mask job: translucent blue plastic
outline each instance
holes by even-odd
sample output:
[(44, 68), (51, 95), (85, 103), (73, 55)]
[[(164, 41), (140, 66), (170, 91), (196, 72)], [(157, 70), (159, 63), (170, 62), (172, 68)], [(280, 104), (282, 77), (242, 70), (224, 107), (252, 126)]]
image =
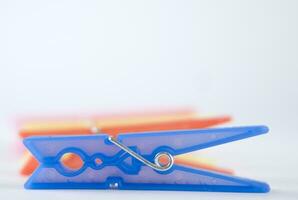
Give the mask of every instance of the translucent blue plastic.
[[(40, 165), (25, 184), (25, 188), (30, 189), (110, 189), (147, 190), (173, 190), (231, 192), (268, 192), (270, 189), (268, 184), (252, 180), (219, 173), (202, 169), (198, 169), (175, 164), (167, 171), (163, 172), (157, 171), (145, 165), (112, 143), (108, 139), (108, 135), (100, 134), (101, 135), (79, 136), (32, 137), (24, 140), (24, 144), (39, 161)], [(262, 134), (268, 132), (267, 126), (252, 126), (250, 127), (244, 127), (209, 129), (191, 130), (126, 134), (119, 135), (118, 140), (148, 160), (153, 162), (155, 155), (160, 152), (167, 152), (173, 155), (173, 156), (238, 140)], [(71, 170), (65, 167), (60, 161), (61, 157), (67, 153), (74, 153), (80, 156), (84, 164), (79, 170)], [(96, 162), (100, 158), (101, 163)]]

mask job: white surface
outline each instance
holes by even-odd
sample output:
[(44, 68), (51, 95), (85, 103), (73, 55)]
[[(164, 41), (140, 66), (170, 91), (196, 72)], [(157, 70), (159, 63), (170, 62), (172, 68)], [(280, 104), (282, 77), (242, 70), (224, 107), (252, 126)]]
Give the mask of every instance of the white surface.
[[(296, 172), (298, 162), (297, 156), (298, 82), (298, 26), (297, 1), (226, 1), (214, 0), (198, 1), (180, 0), (164, 1), (160, 0), (144, 1), (140, 0), (110, 1), (39, 1), (1, 0), (0, 5), (0, 123), (1, 139), (0, 198), (49, 199), (55, 198), (72, 199), (94, 198), (143, 199), (179, 199), (183, 198), (196, 199), (298, 199), (298, 176)], [(205, 156), (217, 157), (229, 166), (233, 166), (239, 174), (269, 182), (273, 189), (270, 194), (227, 194), (176, 192), (94, 191), (27, 191), (21, 188), (24, 180), (17, 176), (17, 159), (12, 147), (16, 139), (16, 134), (11, 125), (15, 116), (43, 113), (63, 113), (137, 109), (152, 107), (170, 107), (188, 105), (197, 107), (200, 113), (231, 114), (236, 118), (232, 125), (267, 124), (271, 129), (270, 134), (238, 143), (226, 145), (207, 152)]]

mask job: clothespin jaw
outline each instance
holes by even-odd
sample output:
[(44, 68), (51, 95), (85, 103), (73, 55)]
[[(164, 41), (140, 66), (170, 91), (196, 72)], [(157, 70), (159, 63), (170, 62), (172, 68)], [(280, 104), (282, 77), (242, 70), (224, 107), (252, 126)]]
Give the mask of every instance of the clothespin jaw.
[[(28, 138), (23, 141), (25, 145), (37, 159), (41, 164), (29, 179), (25, 185), (26, 189), (64, 189), (68, 188), (77, 189), (117, 189), (170, 190), (208, 191), (231, 192), (269, 192), (269, 186), (265, 183), (201, 169), (197, 169), (181, 165), (175, 164), (173, 157), (182, 154), (258, 135), (268, 132), (268, 128), (264, 126), (254, 126), (250, 127), (244, 127), (213, 129), (173, 131), (154, 133), (123, 134), (118, 136), (118, 138), (112, 138), (106, 134), (85, 136), (37, 137)], [(61, 157), (67, 153), (73, 153), (79, 155), (84, 163), (80, 169), (76, 170), (71, 170), (65, 167), (60, 161)], [(165, 165), (160, 163), (158, 159), (161, 154), (168, 156), (169, 162)]]

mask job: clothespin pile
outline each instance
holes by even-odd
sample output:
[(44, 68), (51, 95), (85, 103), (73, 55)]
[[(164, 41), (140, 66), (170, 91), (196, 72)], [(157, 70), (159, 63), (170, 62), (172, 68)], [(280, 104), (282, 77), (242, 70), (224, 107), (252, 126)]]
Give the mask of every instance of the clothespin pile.
[(265, 183), (237, 177), (233, 175), (233, 170), (219, 167), (201, 158), (194, 157), (184, 154), (197, 150), (258, 135), (268, 132), (268, 128), (264, 126), (259, 126), (224, 128), (211, 128), (211, 127), (229, 122), (232, 118), (228, 116), (200, 117), (193, 109), (177, 109), (175, 110), (126, 113), (102, 115), (86, 115), (46, 118), (41, 117), (23, 120), (19, 127), (19, 134), (28, 150), (24, 152), (22, 165), (20, 173), (26, 176), (31, 175), (24, 187), (28, 189), (116, 189), (169, 190), (211, 191), (234, 192), (269, 192), (269, 186)]

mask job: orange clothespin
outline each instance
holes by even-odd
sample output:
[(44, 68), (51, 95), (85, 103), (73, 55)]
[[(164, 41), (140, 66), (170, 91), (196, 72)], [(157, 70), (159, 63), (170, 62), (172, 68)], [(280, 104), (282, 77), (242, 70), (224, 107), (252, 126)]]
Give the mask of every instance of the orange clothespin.
[[(20, 120), (18, 126), (20, 138), (24, 138), (29, 136), (56, 135), (69, 135), (67, 134), (75, 135), (90, 134), (97, 133), (99, 129), (101, 133), (103, 129), (110, 131), (113, 130), (117, 127), (121, 127), (125, 128), (134, 127), (142, 125), (148, 126), (146, 125), (150, 124), (154, 124), (158, 126), (159, 123), (194, 119), (196, 115), (195, 111), (191, 109), (173, 109), (175, 110), (154, 111), (150, 111), (136, 112), (112, 114), (100, 115), (83, 115), (75, 116), (53, 117), (38, 117)], [(214, 121), (209, 123), (215, 123)], [(149, 130), (153, 130), (151, 127)]]

